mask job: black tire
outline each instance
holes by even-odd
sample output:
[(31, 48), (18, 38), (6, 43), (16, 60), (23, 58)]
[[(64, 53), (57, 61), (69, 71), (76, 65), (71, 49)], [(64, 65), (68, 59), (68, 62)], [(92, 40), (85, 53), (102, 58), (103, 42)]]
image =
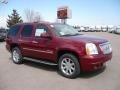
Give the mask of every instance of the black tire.
[[(61, 75), (63, 75), (65, 77), (73, 79), (72, 78), (76, 78), (80, 74), (80, 65), (76, 56), (72, 54), (67, 53), (63, 55), (59, 58), (58, 66), (59, 66), (59, 70)], [(71, 65), (67, 65), (67, 64), (69, 61), (69, 60)], [(68, 62), (65, 64), (65, 61), (68, 59)], [(70, 74), (70, 70), (72, 73)], [(75, 68), (72, 70), (72, 68)], [(65, 70), (67, 70), (66, 72)], [(71, 67), (73, 67), (71, 68)], [(66, 60), (65, 59), (66, 59)], [(65, 65), (64, 64), (65, 64)], [(72, 65), (73, 65), (73, 66)], [(63, 68), (64, 67), (64, 68)], [(66, 69), (65, 69), (66, 68)], [(69, 70), (68, 70), (69, 69)], [(71, 70), (70, 69), (71, 69)], [(69, 74), (69, 75), (68, 74)]]
[(0, 39), (0, 42), (3, 42), (4, 40), (5, 39)]
[[(23, 63), (23, 57), (19, 48), (17, 47), (16, 47), (12, 49), (12, 60), (15, 64), (19, 64)], [(18, 59), (15, 60), (15, 55), (14, 57), (15, 53), (15, 51), (18, 55)]]

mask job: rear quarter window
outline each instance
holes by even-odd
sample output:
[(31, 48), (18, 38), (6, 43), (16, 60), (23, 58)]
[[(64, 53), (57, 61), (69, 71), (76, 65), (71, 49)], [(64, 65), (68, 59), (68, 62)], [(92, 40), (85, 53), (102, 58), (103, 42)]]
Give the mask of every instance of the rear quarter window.
[(31, 25), (25, 25), (23, 28), (22, 33), (21, 31), (21, 36), (26, 37), (31, 37), (32, 35), (33, 26)]
[(8, 35), (6, 36), (16, 36), (19, 31), (20, 27), (19, 25), (15, 25), (17, 26), (12, 26), (8, 31)]

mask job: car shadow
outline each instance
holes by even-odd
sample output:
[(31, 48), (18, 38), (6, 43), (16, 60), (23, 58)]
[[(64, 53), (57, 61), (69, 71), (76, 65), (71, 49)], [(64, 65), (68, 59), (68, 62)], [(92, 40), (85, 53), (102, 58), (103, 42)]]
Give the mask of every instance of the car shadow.
[[(61, 73), (58, 71), (58, 67), (57, 66), (47, 65), (43, 64), (30, 61), (26, 61), (25, 59), (24, 64), (25, 65), (30, 66), (35, 68), (42, 69), (47, 71), (51, 71), (56, 72), (59, 74)], [(86, 72), (88, 73), (83, 72), (77, 77), (80, 78), (87, 78), (85, 79), (90, 78), (91, 78), (96, 76), (100, 74), (102, 74), (102, 71), (103, 73), (106, 67), (104, 67), (101, 69), (96, 71), (90, 72)]]
[(5, 40), (0, 40), (0, 43), (5, 42)]
[(104, 67), (96, 71), (88, 72), (82, 72), (79, 76), (79, 78), (85, 78), (85, 79), (94, 77), (98, 75), (102, 74), (102, 72), (104, 72), (106, 68), (106, 66), (104, 66)]
[(33, 67), (39, 69), (43, 69), (43, 70), (56, 72), (58, 68), (57, 66), (49, 65), (44, 64), (31, 61), (26, 60), (25, 59), (23, 64), (28, 66)]
[[(33, 68), (42, 69), (43, 70), (55, 72), (60, 75), (60, 73), (58, 69), (58, 66), (48, 65), (44, 64), (31, 61), (26, 60), (25, 59), (23, 64)], [(77, 78), (85, 79), (92, 78), (98, 75), (102, 74), (102, 71), (103, 73), (106, 68), (105, 66), (101, 69), (96, 71), (90, 72), (81, 72), (81, 73)], [(9, 60), (12, 60), (10, 57)]]

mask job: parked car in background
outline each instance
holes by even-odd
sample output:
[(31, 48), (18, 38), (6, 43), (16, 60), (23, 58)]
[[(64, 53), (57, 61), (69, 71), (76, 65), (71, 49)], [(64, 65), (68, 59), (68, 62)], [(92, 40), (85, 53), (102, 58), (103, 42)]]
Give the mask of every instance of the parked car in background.
[(7, 33), (8, 32), (4, 29), (0, 29), (0, 41), (4, 41), (6, 37)]
[(80, 27), (78, 26), (73, 26), (73, 28), (77, 30), (79, 32), (81, 32)]
[(114, 33), (114, 32), (116, 29), (116, 27), (110, 27), (112, 28), (108, 28), (108, 32), (110, 33)]
[(106, 32), (107, 30), (107, 28), (101, 28), (102, 33), (103, 32)]
[(109, 28), (108, 31), (109, 33), (113, 33), (113, 29), (111, 28)]
[(13, 62), (16, 64), (19, 64), (23, 62), (23, 60), (27, 59), (32, 61), (39, 62), (46, 64), (54, 65), (58, 65), (59, 70), (62, 75), (68, 78), (74, 78), (78, 76), (82, 71), (87, 72), (98, 70), (104, 67), (104, 66), (107, 61), (111, 60), (112, 56), (112, 48), (110, 43), (108, 40), (94, 36), (85, 35), (80, 33), (75, 29), (73, 27), (66, 24), (56, 23), (42, 22), (38, 22), (40, 23), (23, 23), (12, 26), (8, 32), (6, 40), (6, 46), (7, 50), (11, 52)]
[(115, 29), (114, 33), (119, 34), (120, 34), (120, 28), (116, 28), (116, 31)]

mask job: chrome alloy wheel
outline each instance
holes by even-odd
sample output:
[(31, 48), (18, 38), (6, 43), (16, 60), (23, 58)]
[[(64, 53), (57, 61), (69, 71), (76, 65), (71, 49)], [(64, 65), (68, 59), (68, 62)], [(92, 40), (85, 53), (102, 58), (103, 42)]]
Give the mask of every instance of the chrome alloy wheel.
[(63, 58), (62, 62), (61, 63), (61, 69), (64, 74), (68, 75), (72, 75), (75, 71), (75, 63), (69, 58)]
[(13, 59), (15, 62), (19, 62), (20, 58), (20, 56), (17, 50), (14, 50), (12, 55)]

